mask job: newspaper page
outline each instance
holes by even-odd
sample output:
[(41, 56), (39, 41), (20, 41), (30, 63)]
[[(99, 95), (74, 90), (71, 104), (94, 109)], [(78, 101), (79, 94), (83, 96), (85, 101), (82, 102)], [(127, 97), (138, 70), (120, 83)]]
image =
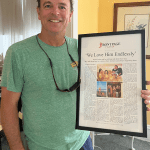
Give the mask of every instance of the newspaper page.
[(132, 132), (143, 132), (142, 121), (142, 100), (141, 96), (142, 84), (141, 43), (141, 34), (126, 34), (124, 35), (96, 36), (90, 37), (85, 37), (81, 39), (81, 80), (80, 93), (79, 126), (98, 128), (113, 130), (118, 130)]

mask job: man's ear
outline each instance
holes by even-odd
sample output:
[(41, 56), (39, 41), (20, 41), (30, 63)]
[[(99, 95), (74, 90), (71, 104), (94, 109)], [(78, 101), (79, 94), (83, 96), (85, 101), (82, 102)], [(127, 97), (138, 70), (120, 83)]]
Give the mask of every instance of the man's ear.
[(73, 10), (70, 14), (69, 18), (69, 22), (71, 22), (72, 14), (73, 16)]
[(41, 20), (40, 17), (40, 8), (38, 6), (37, 9), (38, 19)]

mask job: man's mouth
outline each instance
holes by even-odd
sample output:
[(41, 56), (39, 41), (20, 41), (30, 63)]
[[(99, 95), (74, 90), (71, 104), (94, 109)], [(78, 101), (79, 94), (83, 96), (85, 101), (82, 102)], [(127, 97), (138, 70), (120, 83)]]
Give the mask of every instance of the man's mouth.
[(51, 22), (57, 23), (61, 21), (59, 20), (48, 20)]

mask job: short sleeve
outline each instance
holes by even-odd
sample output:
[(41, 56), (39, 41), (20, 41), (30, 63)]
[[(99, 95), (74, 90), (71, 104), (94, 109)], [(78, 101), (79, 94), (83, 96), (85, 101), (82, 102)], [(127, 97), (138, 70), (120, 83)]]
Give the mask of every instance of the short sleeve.
[(6, 53), (5, 60), (4, 58), (4, 63), (3, 67), (1, 81), (2, 79), (1, 84), (1, 86), (7, 87), (7, 90), (15, 92), (22, 92), (23, 84), (24, 83), (23, 76), (23, 70), (22, 72), (23, 68), (22, 66), (21, 57), (18, 55), (21, 53), (16, 53), (20, 51), (18, 49), (18, 51), (10, 47), (9, 48)]

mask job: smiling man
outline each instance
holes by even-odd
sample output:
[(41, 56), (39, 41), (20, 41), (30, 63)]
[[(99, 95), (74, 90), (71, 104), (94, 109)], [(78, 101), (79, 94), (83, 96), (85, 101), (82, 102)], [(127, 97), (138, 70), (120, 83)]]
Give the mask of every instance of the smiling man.
[(75, 130), (76, 116), (76, 90), (79, 86), (79, 82), (77, 82), (78, 76), (78, 69), (76, 69), (78, 64), (78, 53), (77, 40), (65, 36), (67, 26), (71, 19), (73, 12), (72, 0), (38, 0), (38, 5), (37, 9), (38, 17), (42, 25), (42, 29), (40, 34), (36, 35), (10, 46), (6, 54), (2, 76), (2, 125), (8, 141), (11, 150), (24, 150), (20, 135), (18, 121), (17, 106), (19, 98), (21, 95), (23, 112), (23, 119), (24, 123), (23, 127), (29, 150), (77, 150), (81, 149), (88, 150), (93, 150), (89, 131), (79, 130)]
[[(72, 0), (38, 0), (38, 8), (37, 6), (38, 19), (41, 20), (42, 28), (41, 33), (24, 40), (20, 42), (16, 43), (9, 47), (5, 58), (2, 75), (2, 80), (1, 84), (2, 88), (1, 106), (2, 116), (2, 125), (11, 150), (25, 150), (22, 143), (19, 128), (18, 113), (17, 108), (20, 95), (22, 100), (23, 116), (24, 125), (23, 126), (24, 131), (28, 145), (28, 150), (80, 150), (78, 149), (87, 150), (93, 150), (89, 131), (79, 130), (75, 130), (76, 116), (76, 90), (79, 86), (78, 77), (77, 64), (78, 66), (78, 51), (77, 40), (65, 36), (67, 26), (71, 19), (73, 13)], [(146, 99), (145, 103), (149, 105), (149, 96), (150, 92), (148, 90), (143, 92), (142, 96)]]
[(65, 42), (65, 38), (64, 38), (68, 24), (71, 20), (71, 19), (73, 12), (70, 6), (70, 0), (53, 0), (49, 1), (45, 0), (41, 0), (40, 3), (40, 7), (37, 8), (38, 15), (38, 19), (41, 20), (42, 28), (42, 30), (38, 37), (44, 42), (52, 46), (62, 46)]

